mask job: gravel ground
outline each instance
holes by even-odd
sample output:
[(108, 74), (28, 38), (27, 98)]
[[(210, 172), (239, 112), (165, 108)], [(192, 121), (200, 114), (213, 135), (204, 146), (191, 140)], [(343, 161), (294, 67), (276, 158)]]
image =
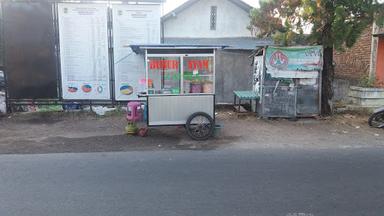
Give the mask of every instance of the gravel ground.
[(369, 128), (366, 121), (368, 117), (363, 115), (353, 115), (349, 114), (339, 115), (326, 119), (301, 119), (295, 122), (281, 119), (275, 120), (268, 120), (260, 119), (254, 116), (239, 116), (229, 111), (223, 110), (218, 113), (217, 122), (224, 127), (217, 133), (215, 138), (204, 142), (195, 142), (188, 137), (183, 127), (167, 127), (151, 128), (148, 137), (132, 137), (124, 134), (124, 129), (126, 122), (122, 114), (117, 114), (106, 117), (98, 117), (92, 114), (78, 113), (46, 113), (16, 114), (0, 118), (0, 154), (30, 154), (76, 152), (107, 152), (130, 151), (195, 150), (210, 150), (220, 148), (254, 149), (259, 148), (314, 148), (319, 149), (338, 148), (342, 149), (349, 148), (384, 147), (384, 130)]

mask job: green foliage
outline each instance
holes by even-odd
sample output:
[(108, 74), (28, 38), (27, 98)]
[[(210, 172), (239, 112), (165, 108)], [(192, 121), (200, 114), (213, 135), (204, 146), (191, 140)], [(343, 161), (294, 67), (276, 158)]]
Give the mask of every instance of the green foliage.
[(358, 85), (361, 87), (367, 88), (371, 88), (375, 87), (375, 80), (370, 78), (368, 75), (364, 75), (366, 76), (362, 77)]
[(261, 37), (273, 37), (280, 45), (312, 44), (316, 44), (341, 50), (345, 47), (350, 47), (354, 45), (363, 31), (375, 21), (380, 25), (384, 25), (384, 12), (383, 5), (376, 0), (260, 0), (260, 8), (251, 10), (251, 22), (249, 28), (257, 31), (256, 36)]

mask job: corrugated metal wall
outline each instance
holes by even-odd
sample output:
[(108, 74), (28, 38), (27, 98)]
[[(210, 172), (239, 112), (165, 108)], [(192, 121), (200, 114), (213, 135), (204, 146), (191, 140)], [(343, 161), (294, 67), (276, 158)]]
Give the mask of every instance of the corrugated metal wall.
[(248, 91), (252, 90), (252, 83), (253, 77), (252, 68), (252, 60), (254, 59), (248, 57), (253, 53), (251, 51), (237, 50), (218, 50), (216, 53), (216, 103), (233, 103), (233, 91)]

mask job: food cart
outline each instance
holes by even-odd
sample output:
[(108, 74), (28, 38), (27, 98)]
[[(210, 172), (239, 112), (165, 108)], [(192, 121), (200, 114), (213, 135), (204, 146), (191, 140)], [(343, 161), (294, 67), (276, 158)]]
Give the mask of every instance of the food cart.
[(219, 47), (199, 46), (180, 46), (158, 45), (144, 46), (146, 45), (132, 45), (131, 47), (134, 52), (143, 54), (145, 59), (146, 76), (145, 80), (147, 88), (145, 92), (139, 94), (139, 98), (146, 98), (147, 106), (147, 123), (148, 127), (163, 126), (185, 126), (187, 132), (190, 137), (196, 140), (204, 140), (211, 137), (215, 128), (215, 50)]

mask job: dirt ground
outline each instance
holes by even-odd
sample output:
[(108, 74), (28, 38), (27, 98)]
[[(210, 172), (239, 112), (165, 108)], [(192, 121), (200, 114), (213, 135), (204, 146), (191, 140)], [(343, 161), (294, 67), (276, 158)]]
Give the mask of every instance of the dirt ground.
[(320, 149), (327, 148), (351, 148), (384, 147), (384, 130), (374, 129), (367, 126), (367, 120), (368, 116), (355, 114), (341, 114), (325, 119), (317, 119), (311, 118), (292, 121), (282, 119), (270, 120), (260, 119), (254, 115), (240, 116), (228, 110), (221, 110), (217, 115), (217, 123), (223, 127), (217, 131), (215, 138), (204, 142), (193, 141), (187, 136), (184, 127), (167, 127), (151, 128), (148, 137), (134, 137), (124, 134), (124, 128), (126, 124), (123, 114), (116, 114), (105, 117), (101, 117), (88, 113), (46, 113), (14, 114), (0, 118), (0, 154), (30, 154), (76, 152), (98, 152), (171, 150), (210, 150), (221, 148), (312, 148)]

